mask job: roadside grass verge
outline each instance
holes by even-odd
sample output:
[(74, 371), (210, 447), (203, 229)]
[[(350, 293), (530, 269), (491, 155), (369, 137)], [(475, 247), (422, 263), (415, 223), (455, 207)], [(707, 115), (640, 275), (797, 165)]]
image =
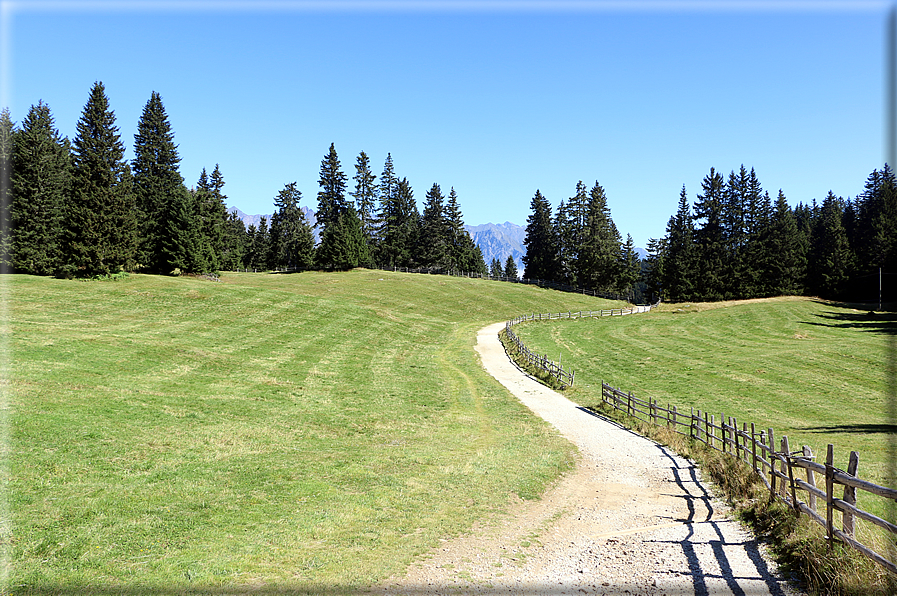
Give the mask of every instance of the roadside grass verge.
[[(859, 476), (885, 486), (896, 486), (894, 406), (887, 397), (893, 393), (893, 350), (897, 319), (893, 313), (871, 313), (866, 309), (807, 298), (782, 298), (765, 300), (709, 304), (666, 304), (648, 314), (614, 318), (526, 323), (515, 326), (515, 333), (534, 351), (562, 354), (576, 372), (576, 384), (566, 394), (585, 407), (601, 404), (601, 380), (644, 398), (657, 398), (662, 405), (671, 404), (686, 412), (693, 408), (775, 429), (778, 438), (788, 435), (792, 449), (809, 444), (820, 461), (827, 443), (835, 445), (835, 466), (845, 468), (850, 450), (859, 451)], [(822, 593), (846, 594), (895, 593), (894, 579), (864, 557), (836, 546), (833, 554), (824, 540), (822, 531), (805, 520), (796, 521), (779, 505), (766, 507), (764, 498), (756, 499), (753, 488), (727, 457), (718, 461), (675, 438), (662, 435), (668, 431), (640, 424), (641, 431), (698, 460), (734, 501), (742, 501), (743, 514), (757, 527), (775, 537), (774, 547)], [(858, 526), (860, 540), (893, 559), (894, 539), (862, 522)], [(859, 490), (857, 506), (891, 521), (895, 520), (894, 504)]]
[(6, 484), (11, 523), (9, 589), (16, 594), (297, 593), (345, 593), (398, 574), (441, 539), (467, 531), (475, 521), (500, 519), (513, 494), (532, 500), (573, 464), (573, 447), (517, 401), (482, 369), (473, 347), (478, 328), (531, 311), (609, 308), (609, 301), (528, 286), (449, 277), (359, 270), (347, 273), (225, 274), (219, 284), (200, 279), (137, 275), (113, 281), (76, 282), (20, 275), (4, 277), (10, 322), (4, 332), (11, 350)]

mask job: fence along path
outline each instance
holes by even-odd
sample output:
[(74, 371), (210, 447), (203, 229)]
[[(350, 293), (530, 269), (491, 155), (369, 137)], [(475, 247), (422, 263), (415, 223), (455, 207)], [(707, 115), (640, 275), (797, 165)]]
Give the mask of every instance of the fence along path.
[[(768, 488), (770, 500), (778, 499), (791, 508), (796, 516), (804, 514), (824, 528), (828, 542), (837, 540), (858, 551), (892, 573), (897, 574), (893, 550), (888, 558), (856, 538), (856, 517), (885, 530), (893, 536), (897, 534), (897, 526), (857, 507), (857, 490), (865, 491), (892, 501), (897, 501), (897, 490), (872, 483), (857, 477), (859, 457), (857, 452), (851, 451), (847, 471), (834, 467), (833, 444), (828, 444), (824, 465), (815, 461), (815, 456), (808, 445), (792, 452), (787, 436), (783, 436), (777, 450), (773, 428), (757, 429), (755, 424), (743, 422), (740, 429), (736, 418), (720, 416), (718, 424), (714, 415), (692, 409), (688, 414), (678, 411), (676, 406), (662, 406), (655, 400), (638, 398), (602, 382), (602, 401), (615, 409), (648, 423), (669, 428), (675, 432), (701, 442), (713, 449), (726, 453), (750, 466)], [(834, 526), (835, 511), (841, 515), (841, 530)], [(836, 497), (836, 487), (844, 487), (841, 498)], [(818, 487), (818, 480), (825, 484), (823, 488)]]
[(563, 386), (573, 386), (575, 378), (575, 370), (564, 370), (560, 363), (556, 363), (548, 359), (547, 355), (539, 355), (528, 348), (513, 331), (513, 326), (522, 322), (533, 321), (588, 318), (610, 316), (620, 316), (648, 312), (659, 305), (659, 301), (652, 305), (640, 305), (617, 309), (607, 309), (595, 311), (561, 312), (555, 314), (549, 313), (542, 314), (536, 313), (515, 318), (506, 322), (505, 331), (507, 339), (514, 344), (522, 358), (532, 366), (545, 372), (555, 379)]

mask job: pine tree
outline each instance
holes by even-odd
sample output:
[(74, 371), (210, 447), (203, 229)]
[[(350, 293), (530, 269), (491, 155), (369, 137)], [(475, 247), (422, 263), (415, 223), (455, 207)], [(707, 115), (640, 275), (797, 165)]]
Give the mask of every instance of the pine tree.
[(12, 199), (11, 180), (15, 127), (8, 108), (3, 108), (0, 112), (0, 273), (7, 273), (11, 265), (10, 247), (11, 241), (11, 228), (9, 214)]
[(274, 255), (270, 263), (270, 268), (282, 268), (304, 270), (311, 268), (313, 264), (314, 252), (314, 239), (312, 229), (305, 217), (300, 207), (301, 193), (296, 187), (296, 181), (286, 185), (278, 194), (274, 202), (277, 209), (272, 218), (272, 231), (276, 228), (279, 232), (271, 234), (272, 254)]
[(179, 193), (168, 195), (164, 206), (165, 214), (158, 229), (159, 239), (158, 270), (163, 273), (174, 275), (205, 270), (205, 264), (202, 254), (197, 245), (197, 231), (196, 218), (193, 198), (185, 188)]
[(229, 271), (235, 271), (244, 267), (243, 260), (246, 251), (247, 235), (247, 231), (244, 222), (237, 215), (235, 210), (229, 214), (224, 226), (224, 248), (222, 254), (221, 269)]
[(41, 275), (49, 275), (55, 272), (62, 259), (63, 226), (64, 206), (70, 183), (71, 157), (68, 139), (63, 138), (55, 128), (50, 108), (40, 101), (36, 106), (32, 105), (15, 138), (12, 165), (12, 201), (10, 208), (12, 265), (17, 271)]
[(506, 258), (504, 269), (504, 273), (505, 277), (516, 279), (518, 278), (518, 271), (516, 263), (512, 255), (508, 255), (507, 260)]
[(417, 255), (422, 265), (426, 267), (447, 268), (449, 264), (450, 252), (448, 230), (442, 193), (438, 184), (434, 183), (426, 195), (421, 220), (420, 232)]
[(341, 215), (349, 207), (345, 197), (346, 192), (347, 176), (342, 172), (340, 162), (333, 143), (331, 145), (329, 151), (325, 156), (320, 167), (318, 201), (318, 209), (315, 214), (318, 225), (325, 230), (328, 225), (337, 223)]
[(65, 220), (67, 225), (66, 244), (67, 265), (61, 273), (65, 275), (94, 275), (133, 270), (135, 265), (136, 235), (136, 202), (133, 195), (130, 170), (123, 158), (124, 152), (114, 114), (109, 108), (103, 85), (98, 81), (93, 87), (77, 126), (77, 133), (74, 142), (72, 193), (66, 208)]
[(663, 275), (660, 279), (663, 290), (663, 299), (672, 302), (692, 300), (697, 296), (698, 272), (697, 249), (693, 219), (684, 184), (680, 192), (677, 213), (668, 221), (667, 230)]
[(590, 191), (585, 214), (585, 224), (579, 235), (581, 242), (575, 264), (577, 281), (582, 287), (611, 292), (618, 288), (621, 274), (620, 252), (621, 246), (620, 235), (611, 217), (603, 187), (597, 181)]
[(695, 237), (698, 247), (699, 263), (698, 293), (699, 299), (709, 301), (721, 300), (725, 298), (728, 289), (726, 285), (726, 267), (725, 262), (726, 254), (725, 231), (723, 223), (723, 197), (724, 185), (722, 176), (712, 168), (702, 182), (703, 195), (698, 195), (694, 210), (695, 220), (703, 220), (703, 224), (695, 232)]
[(138, 228), (140, 236), (137, 259), (140, 265), (152, 271), (160, 271), (169, 265), (161, 262), (161, 230), (166, 219), (173, 202), (180, 201), (184, 188), (183, 179), (179, 172), (180, 159), (165, 109), (159, 94), (154, 90), (143, 110), (135, 136), (134, 149), (135, 156), (131, 164), (138, 210)]
[(316, 260), (323, 268), (331, 270), (348, 270), (353, 268), (369, 266), (371, 259), (361, 227), (361, 222), (353, 206), (349, 205), (341, 214), (336, 222), (325, 228), (321, 243), (318, 247), (316, 255)]
[(490, 264), (489, 269), (489, 273), (490, 277), (500, 278), (504, 275), (504, 271), (501, 263), (498, 257), (493, 257)]
[(376, 244), (377, 221), (376, 220), (378, 188), (376, 184), (376, 176), (371, 172), (369, 159), (363, 150), (356, 159), (356, 174), (353, 178), (355, 182), (355, 191), (351, 194), (355, 200), (356, 208), (361, 225), (362, 231), (369, 249), (373, 250)]
[(471, 270), (470, 264), (473, 256), (471, 252), (471, 244), (468, 233), (465, 228), (459, 202), (456, 191), (451, 187), (444, 213), (448, 251), (447, 267), (450, 269)]
[(666, 261), (668, 250), (668, 237), (664, 237), (659, 239), (649, 238), (647, 246), (647, 254), (646, 264), (643, 270), (643, 280), (645, 284), (647, 297), (652, 303), (662, 296), (664, 288)]
[(524, 243), (527, 252), (522, 258), (524, 265), (524, 278), (547, 280), (554, 278), (556, 267), (556, 250), (555, 239), (552, 227), (551, 205), (538, 189), (531, 202), (532, 212), (527, 221)]
[(631, 235), (627, 234), (627, 240), (620, 248), (620, 268), (619, 281), (616, 289), (619, 293), (628, 296), (631, 300), (635, 294), (635, 286), (641, 277), (642, 266), (634, 245)]
[(553, 235), (555, 239), (557, 269), (550, 280), (572, 286), (576, 284), (576, 279), (574, 266), (578, 253), (578, 248), (574, 223), (571, 219), (566, 203), (562, 200), (558, 206), (553, 224)]
[(837, 298), (845, 291), (851, 268), (851, 256), (846, 234), (841, 221), (844, 201), (829, 191), (813, 225), (808, 262), (808, 279), (810, 291), (822, 297)]
[(780, 188), (777, 198), (774, 211), (764, 239), (766, 248), (762, 265), (764, 271), (763, 284), (763, 294), (767, 296), (796, 295), (803, 293), (803, 281), (805, 277), (806, 257), (802, 249), (800, 234), (795, 216), (787, 202), (784, 194)]
[(418, 242), (420, 223), (420, 215), (417, 209), (412, 188), (406, 177), (396, 182), (391, 170), (392, 166), (391, 158), (387, 156), (387, 166), (381, 179), (381, 240), (379, 248), (379, 262), (382, 267), (412, 267), (417, 265), (414, 253)]

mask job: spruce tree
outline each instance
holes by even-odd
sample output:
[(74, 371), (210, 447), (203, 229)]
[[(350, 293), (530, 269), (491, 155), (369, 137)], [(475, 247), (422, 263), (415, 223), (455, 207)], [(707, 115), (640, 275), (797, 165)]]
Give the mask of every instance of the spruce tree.
[(471, 246), (467, 239), (469, 235), (465, 228), (459, 202), (456, 192), (452, 186), (445, 207), (445, 219), (448, 254), (447, 265), (449, 269), (471, 270), (469, 265), (472, 256), (470, 252)]
[[(271, 267), (302, 270), (306, 270), (312, 267), (314, 255), (314, 239), (312, 229), (300, 207), (301, 193), (296, 186), (296, 181), (286, 185), (278, 194), (274, 201), (276, 211), (272, 218), (272, 254)], [(273, 234), (275, 228), (279, 231)]]
[(504, 267), (504, 275), (509, 278), (516, 279), (518, 278), (518, 271), (516, 263), (512, 255), (508, 255)]
[(324, 268), (330, 270), (348, 270), (353, 268), (370, 266), (371, 257), (361, 227), (361, 222), (353, 206), (349, 205), (341, 214), (336, 222), (325, 228), (321, 243), (317, 248), (316, 261)]
[(844, 201), (829, 191), (813, 224), (808, 262), (808, 279), (810, 291), (819, 296), (829, 298), (839, 298), (845, 290), (852, 264), (847, 237), (841, 221)]
[(668, 250), (668, 237), (664, 237), (659, 239), (649, 238), (647, 245), (647, 255), (646, 264), (643, 270), (643, 278), (646, 288), (646, 298), (652, 303), (662, 297), (664, 288), (666, 261)]
[(243, 258), (246, 250), (247, 236), (247, 232), (244, 221), (237, 216), (236, 211), (232, 211), (228, 216), (224, 226), (224, 248), (222, 252), (221, 268), (224, 270), (235, 271), (244, 267)]
[(631, 235), (627, 234), (627, 239), (625, 243), (620, 246), (620, 267), (619, 280), (616, 288), (617, 292), (628, 297), (631, 301), (635, 294), (635, 286), (640, 280), (642, 268), (641, 262), (635, 249), (634, 242)]
[(11, 265), (10, 256), (11, 228), (9, 214), (12, 198), (11, 184), (12, 162), (14, 143), (15, 126), (10, 116), (9, 108), (3, 108), (0, 112), (0, 273), (7, 273)]
[(555, 241), (557, 266), (554, 274), (549, 280), (572, 286), (576, 284), (575, 263), (578, 253), (577, 236), (574, 224), (568, 211), (566, 203), (562, 200), (558, 206), (553, 224), (553, 234)]
[(71, 157), (68, 139), (62, 138), (55, 127), (50, 108), (40, 101), (36, 106), (32, 105), (16, 136), (12, 164), (12, 202), (10, 208), (12, 264), (16, 271), (41, 275), (49, 275), (55, 272), (61, 263), (62, 255), (64, 205), (70, 184)]
[(449, 230), (445, 214), (444, 200), (439, 185), (434, 183), (426, 195), (421, 218), (420, 232), (417, 255), (422, 265), (426, 267), (447, 268), (449, 264), (450, 252), (448, 231)]
[[(343, 234), (354, 233), (354, 222), (344, 216), (351, 209), (354, 219), (358, 219), (357, 212), (348, 203), (345, 198), (347, 178), (342, 171), (335, 147), (331, 144), (329, 151), (322, 161), (319, 178), (318, 207), (316, 213), (317, 225), (322, 228), (321, 243), (316, 252), (316, 263), (323, 269), (346, 269), (345, 263), (352, 261), (355, 250), (353, 238), (343, 238)], [(348, 250), (354, 251), (352, 255), (342, 253)]]
[(170, 225), (164, 222), (175, 202), (181, 201), (185, 183), (179, 171), (180, 158), (166, 111), (159, 94), (153, 91), (143, 110), (138, 125), (134, 143), (134, 158), (131, 164), (138, 210), (138, 228), (140, 236), (137, 259), (140, 265), (151, 271), (161, 271), (170, 265), (161, 261), (161, 245), (165, 240), (161, 235), (162, 228), (170, 229)]
[(619, 287), (621, 268), (620, 250), (621, 246), (620, 235), (611, 217), (603, 187), (597, 181), (589, 193), (586, 207), (584, 225), (579, 235), (580, 239), (579, 251), (575, 263), (577, 280), (581, 286), (607, 292), (614, 292)]
[(694, 233), (698, 247), (699, 262), (698, 294), (700, 300), (715, 301), (724, 299), (728, 290), (726, 283), (726, 254), (725, 231), (723, 219), (723, 200), (724, 184), (722, 176), (711, 167), (710, 173), (702, 180), (702, 195), (698, 195), (694, 209), (695, 219), (703, 223)]
[(663, 288), (663, 300), (673, 302), (693, 300), (697, 297), (698, 272), (697, 249), (693, 219), (684, 184), (680, 192), (677, 213), (668, 221), (665, 248), (664, 265), (659, 285)]
[(74, 140), (72, 191), (65, 210), (66, 232), (65, 253), (69, 260), (61, 274), (85, 276), (134, 270), (135, 262), (137, 221), (135, 216), (136, 206), (129, 167), (123, 159), (124, 152), (114, 114), (110, 109), (103, 84), (98, 82), (92, 87), (88, 101), (77, 124), (77, 134)]
[(797, 222), (793, 212), (787, 202), (784, 194), (780, 188), (777, 198), (774, 211), (764, 239), (766, 249), (762, 265), (764, 270), (763, 285), (765, 296), (796, 295), (803, 293), (803, 281), (805, 277), (806, 257), (803, 253)]
[(524, 242), (526, 253), (522, 258), (524, 265), (524, 278), (548, 280), (554, 278), (556, 267), (556, 247), (552, 224), (551, 206), (547, 199), (537, 190), (531, 202), (532, 212), (527, 220)]
[(376, 222), (378, 188), (376, 184), (376, 176), (372, 173), (368, 156), (362, 151), (357, 158), (355, 166), (356, 174), (353, 178), (355, 182), (355, 191), (350, 193), (354, 199), (363, 234), (369, 249), (373, 250), (376, 244), (377, 220)]
[(158, 269), (161, 273), (175, 275), (206, 270), (203, 253), (199, 249), (197, 241), (197, 231), (196, 218), (193, 198), (185, 188), (181, 192), (167, 196), (164, 207), (165, 215), (158, 228), (159, 240)]
[(489, 271), (489, 275), (492, 277), (498, 278), (503, 276), (504, 272), (502, 265), (498, 257), (493, 257), (491, 261)]

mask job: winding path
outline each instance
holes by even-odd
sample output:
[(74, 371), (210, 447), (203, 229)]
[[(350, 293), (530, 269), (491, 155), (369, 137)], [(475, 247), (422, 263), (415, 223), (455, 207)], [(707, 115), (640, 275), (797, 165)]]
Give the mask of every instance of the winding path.
[(780, 576), (755, 539), (732, 518), (726, 505), (713, 496), (694, 465), (661, 446), (585, 410), (522, 372), (506, 355), (497, 335), (505, 323), (499, 323), (480, 329), (476, 347), (485, 369), (530, 409), (556, 427), (561, 434), (579, 447), (578, 467), (537, 502), (520, 502), (507, 517), (494, 526), (476, 528), (469, 536), (447, 541), (424, 561), (413, 566), (405, 577), (394, 579), (383, 586), (385, 593), (416, 594), (597, 594), (704, 595), (717, 594), (790, 596), (799, 593)]

